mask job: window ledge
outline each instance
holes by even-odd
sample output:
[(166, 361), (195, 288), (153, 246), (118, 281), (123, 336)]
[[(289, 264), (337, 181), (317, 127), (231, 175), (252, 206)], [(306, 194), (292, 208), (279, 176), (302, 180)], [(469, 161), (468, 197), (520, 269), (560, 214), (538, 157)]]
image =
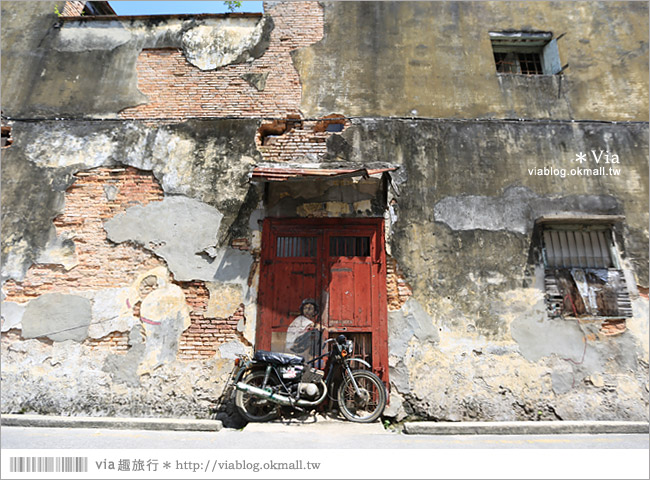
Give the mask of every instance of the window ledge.
[(594, 322), (610, 320), (623, 321), (628, 320), (626, 319), (630, 317), (618, 316), (587, 316), (577, 317), (573, 316), (565, 315), (566, 316), (552, 317), (550, 318), (560, 318), (564, 320), (569, 320), (573, 321), (575, 320), (587, 322)]

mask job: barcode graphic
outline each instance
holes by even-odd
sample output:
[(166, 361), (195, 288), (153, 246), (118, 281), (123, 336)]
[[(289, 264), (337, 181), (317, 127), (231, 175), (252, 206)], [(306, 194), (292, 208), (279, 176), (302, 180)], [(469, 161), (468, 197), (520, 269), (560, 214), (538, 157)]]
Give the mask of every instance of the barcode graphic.
[(88, 472), (88, 457), (10, 457), (10, 472)]

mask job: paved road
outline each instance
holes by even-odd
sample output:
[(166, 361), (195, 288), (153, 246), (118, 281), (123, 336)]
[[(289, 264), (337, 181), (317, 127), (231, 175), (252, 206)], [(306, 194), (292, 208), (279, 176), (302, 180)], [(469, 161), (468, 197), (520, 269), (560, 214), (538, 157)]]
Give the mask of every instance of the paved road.
[(1, 427), (1, 445), (2, 449), (21, 448), (46, 448), (85, 449), (90, 448), (113, 449), (169, 448), (180, 449), (261, 449), (276, 448), (311, 449), (346, 448), (365, 449), (584, 449), (649, 449), (649, 435), (628, 434), (570, 435), (406, 435), (384, 431), (331, 431), (319, 432), (309, 429), (289, 431), (266, 428), (236, 430), (224, 429), (219, 432), (195, 432), (58, 428)]

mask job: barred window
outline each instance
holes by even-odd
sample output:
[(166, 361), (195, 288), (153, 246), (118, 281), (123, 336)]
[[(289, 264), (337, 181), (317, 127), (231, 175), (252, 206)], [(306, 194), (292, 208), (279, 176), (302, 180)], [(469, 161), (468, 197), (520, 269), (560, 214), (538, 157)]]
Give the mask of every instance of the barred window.
[(507, 32), (489, 32), (497, 73), (502, 74), (545, 75), (552, 75), (560, 73), (563, 69), (560, 63), (559, 52), (557, 45), (557, 39), (553, 39), (552, 32), (525, 32), (509, 31)]
[(285, 237), (278, 237), (276, 247), (276, 257), (282, 258), (297, 257), (316, 257), (317, 249), (317, 237), (294, 236), (292, 237), (287, 236)]
[(330, 256), (361, 257), (366, 257), (370, 256), (370, 237), (364, 236), (337, 236), (330, 238)]

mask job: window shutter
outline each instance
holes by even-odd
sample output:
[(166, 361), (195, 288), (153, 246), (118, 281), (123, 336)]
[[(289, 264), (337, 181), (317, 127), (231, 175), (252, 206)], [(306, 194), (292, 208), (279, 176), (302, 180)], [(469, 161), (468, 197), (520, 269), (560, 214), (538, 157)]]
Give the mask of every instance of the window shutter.
[(543, 62), (543, 70), (544, 74), (549, 75), (554, 75), (559, 73), (562, 69), (557, 42), (557, 39), (553, 39), (547, 43), (543, 50), (542, 60)]
[(610, 250), (611, 238), (611, 231), (578, 231), (546, 230), (544, 234), (544, 238), (546, 257), (546, 262), (549, 267), (614, 268), (615, 264)]

